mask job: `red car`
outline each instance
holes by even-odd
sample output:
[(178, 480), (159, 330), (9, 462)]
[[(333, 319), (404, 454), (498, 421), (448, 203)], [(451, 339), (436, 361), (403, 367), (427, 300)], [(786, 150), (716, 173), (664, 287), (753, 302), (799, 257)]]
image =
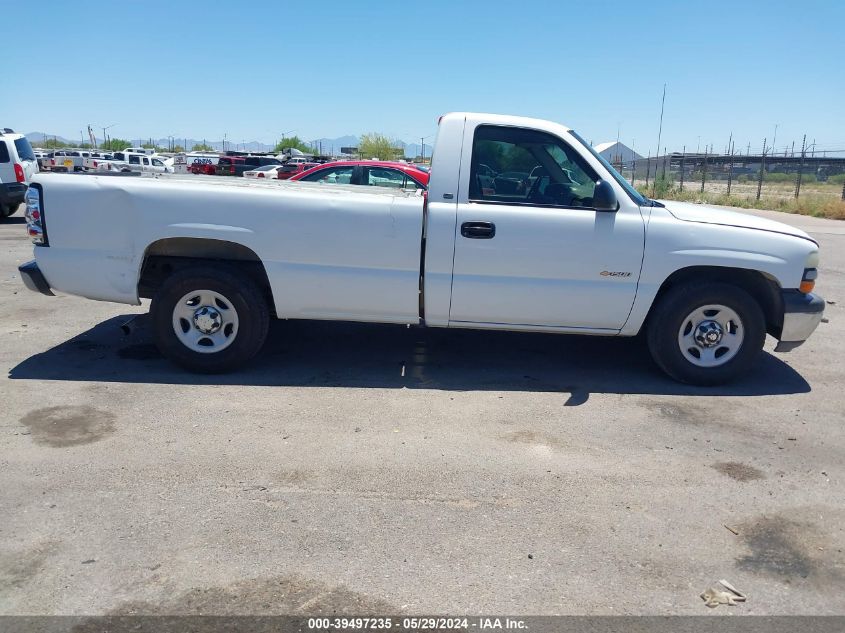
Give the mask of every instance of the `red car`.
[(190, 173), (194, 174), (198, 174), (215, 175), (215, 164), (194, 162), (190, 165), (189, 169)]
[(320, 165), (294, 175), (289, 179), (298, 181), (319, 182), (329, 184), (351, 184), (389, 187), (407, 189), (426, 189), (429, 181), (429, 173), (415, 165), (407, 163), (388, 161), (338, 161)]
[(277, 172), (277, 179), (285, 180), (286, 179), (295, 179), (294, 177), (299, 175), (308, 170), (318, 165), (318, 163), (312, 163), (295, 163), (282, 165)]

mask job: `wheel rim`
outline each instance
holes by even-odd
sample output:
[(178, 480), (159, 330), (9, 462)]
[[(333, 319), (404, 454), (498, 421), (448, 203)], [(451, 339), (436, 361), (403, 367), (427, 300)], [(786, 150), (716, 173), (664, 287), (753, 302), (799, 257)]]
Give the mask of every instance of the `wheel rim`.
[(221, 294), (211, 290), (196, 290), (185, 294), (174, 306), (172, 318), (173, 329), (180, 342), (192, 351), (206, 354), (219, 352), (230, 346), (237, 336), (239, 321), (238, 314), (231, 301)]
[(744, 338), (744, 328), (741, 320), (737, 313), (729, 307), (718, 304), (712, 304), (699, 307), (690, 313), (682, 322), (678, 335), (679, 349), (686, 360), (697, 366), (708, 368), (717, 367), (725, 364), (735, 357), (742, 345)]

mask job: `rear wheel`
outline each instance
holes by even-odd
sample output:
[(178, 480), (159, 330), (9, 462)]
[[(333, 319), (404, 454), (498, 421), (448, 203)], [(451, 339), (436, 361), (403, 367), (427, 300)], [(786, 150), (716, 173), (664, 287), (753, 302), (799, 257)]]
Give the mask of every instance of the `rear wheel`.
[(161, 352), (172, 361), (192, 371), (204, 373), (217, 373), (232, 370), (252, 358), (263, 347), (269, 328), (269, 311), (261, 290), (252, 280), (234, 268), (222, 265), (189, 268), (175, 273), (166, 279), (154, 297), (150, 309), (154, 330), (155, 342)]
[(655, 361), (668, 375), (679, 381), (699, 385), (714, 385), (726, 382), (748, 369), (758, 357), (765, 340), (765, 318), (759, 305), (747, 292), (733, 285), (721, 283), (699, 283), (672, 289), (663, 296), (650, 318), (647, 329), (648, 346)]

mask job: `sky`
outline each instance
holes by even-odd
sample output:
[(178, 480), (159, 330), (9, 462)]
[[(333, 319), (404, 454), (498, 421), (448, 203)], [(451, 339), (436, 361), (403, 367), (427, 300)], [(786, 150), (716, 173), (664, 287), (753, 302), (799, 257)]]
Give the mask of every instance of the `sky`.
[(657, 149), (662, 90), (667, 85), (661, 147), (690, 151), (711, 144), (720, 153), (732, 133), (738, 149), (758, 149), (775, 134), (778, 151), (805, 135), (821, 149), (845, 148), (845, 2), (812, 0), (604, 2), (600, 0), (440, 1), (409, 2), (370, 0), (284, 2), (252, 0), (37, 1), (3, 3), (3, 24), (21, 25), (12, 45), (4, 46), (6, 72), (0, 86), (0, 125), (25, 132), (40, 131), (76, 139), (89, 123), (96, 129), (113, 124), (108, 135), (127, 139), (177, 137), (273, 142), (288, 131), (306, 140), (376, 131), (407, 142), (433, 142), (439, 115), (452, 111), (478, 111), (541, 117), (570, 126), (595, 143), (619, 139), (644, 155)]

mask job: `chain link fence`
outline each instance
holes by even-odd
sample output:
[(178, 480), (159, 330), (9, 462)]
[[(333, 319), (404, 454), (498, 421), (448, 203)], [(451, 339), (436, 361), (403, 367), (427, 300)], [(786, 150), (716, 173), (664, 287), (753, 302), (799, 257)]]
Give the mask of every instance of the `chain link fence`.
[(635, 186), (650, 195), (681, 194), (691, 198), (696, 191), (704, 197), (723, 196), (752, 200), (786, 200), (812, 196), (820, 199), (845, 200), (845, 157), (813, 155), (806, 151), (791, 153), (785, 151), (781, 154), (761, 153), (729, 154), (690, 153), (682, 152), (624, 162), (616, 162), (614, 166)]

